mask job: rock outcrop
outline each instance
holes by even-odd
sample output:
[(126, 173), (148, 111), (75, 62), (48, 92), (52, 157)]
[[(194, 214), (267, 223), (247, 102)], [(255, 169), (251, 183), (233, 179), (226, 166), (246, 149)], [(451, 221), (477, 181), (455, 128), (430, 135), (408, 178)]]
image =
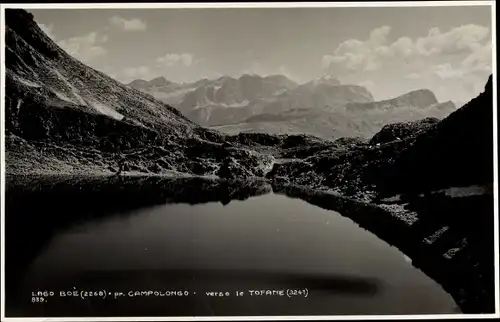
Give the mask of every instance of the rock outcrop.
[(370, 144), (379, 144), (386, 143), (407, 138), (415, 135), (426, 130), (433, 125), (439, 122), (440, 120), (436, 118), (426, 118), (421, 120), (413, 122), (401, 123), (395, 123), (384, 126), (381, 131), (374, 135), (370, 141)]
[(364, 110), (369, 110), (380, 109), (380, 110), (403, 107), (427, 108), (435, 104), (438, 104), (437, 98), (435, 96), (433, 92), (427, 89), (422, 89), (420, 90), (412, 91), (403, 95), (399, 96), (395, 98), (381, 101), (365, 103), (350, 103), (346, 105), (347, 110), (355, 111)]

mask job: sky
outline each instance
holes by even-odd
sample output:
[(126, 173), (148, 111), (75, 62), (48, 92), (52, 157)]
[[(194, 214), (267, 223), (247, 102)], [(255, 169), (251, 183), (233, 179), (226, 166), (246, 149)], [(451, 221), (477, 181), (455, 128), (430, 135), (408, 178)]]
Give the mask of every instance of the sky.
[(412, 90), (424, 88), (432, 90), (440, 101), (467, 101), (481, 92), (492, 70), (491, 25), (491, 7), (487, 6), (446, 7), (326, 8), (267, 8), (157, 9), (45, 9), (29, 10), (42, 29), (58, 44), (76, 58), (124, 83), (137, 79), (150, 79), (161, 76), (176, 82), (190, 82), (205, 78), (217, 78), (224, 75), (236, 77), (246, 73), (263, 75), (282, 74), (299, 83), (303, 83), (326, 74), (336, 77), (343, 83), (366, 86), (377, 100), (392, 98)]

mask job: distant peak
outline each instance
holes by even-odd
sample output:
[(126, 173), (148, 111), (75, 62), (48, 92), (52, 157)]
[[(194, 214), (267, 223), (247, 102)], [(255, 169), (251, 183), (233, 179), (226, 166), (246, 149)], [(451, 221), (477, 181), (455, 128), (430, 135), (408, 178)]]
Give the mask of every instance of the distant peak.
[(159, 77), (157, 77), (149, 81), (150, 84), (156, 86), (161, 86), (170, 84), (171, 82), (166, 79), (165, 77), (161, 76)]
[(264, 78), (269, 79), (273, 79), (277, 78), (282, 79), (286, 79), (288, 78), (284, 75), (278, 74), (271, 74), (273, 75), (269, 75)]
[(244, 73), (246, 74), (242, 74), (240, 77), (240, 79), (245, 78), (261, 78), (261, 76), (257, 74), (253, 73)]
[(141, 79), (137, 79), (135, 80), (134, 80), (128, 83), (128, 85), (132, 85), (147, 84), (148, 82), (148, 81)]
[(404, 96), (412, 96), (425, 97), (436, 102), (436, 103), (438, 102), (436, 97), (433, 91), (423, 88), (425, 89), (420, 89), (411, 91), (403, 95)]
[(418, 94), (416, 93), (423, 94), (430, 94), (434, 95), (434, 94), (431, 90), (425, 88), (421, 89), (413, 90), (407, 93), (408, 95), (411, 94)]
[(165, 77), (161, 76), (154, 78), (149, 81), (151, 82), (160, 81), (167, 82), (167, 79)]
[(387, 101), (400, 102), (395, 105), (408, 105), (423, 108), (439, 103), (435, 95), (431, 90), (427, 89), (420, 89), (411, 91), (392, 99), (386, 100)]

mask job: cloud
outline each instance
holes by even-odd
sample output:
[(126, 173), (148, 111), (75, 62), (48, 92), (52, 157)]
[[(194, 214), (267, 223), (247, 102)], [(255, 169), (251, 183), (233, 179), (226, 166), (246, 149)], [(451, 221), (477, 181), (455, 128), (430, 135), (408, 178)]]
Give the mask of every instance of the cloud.
[(397, 56), (407, 58), (412, 56), (416, 53), (415, 49), (415, 45), (412, 39), (408, 37), (400, 37), (387, 48), (387, 52), (381, 53), (380, 50), (376, 51), (379, 55), (389, 57), (393, 57)]
[(479, 43), (484, 40), (489, 34), (489, 28), (473, 24), (463, 25), (452, 29), (447, 32), (443, 33), (437, 27), (430, 29), (426, 37), (417, 38), (416, 47), (420, 54), (424, 55), (445, 54), (455, 54), (473, 51), (482, 45)]
[[(437, 28), (431, 28), (425, 36), (414, 39), (404, 36), (390, 42), (388, 38), (391, 31), (390, 26), (383, 26), (370, 31), (367, 40), (349, 39), (339, 44), (332, 54), (324, 55), (322, 61), (323, 68), (327, 69), (329, 73), (340, 75), (346, 75), (364, 72), (373, 72), (379, 70), (386, 69), (406, 71), (407, 79), (417, 79), (416, 73), (420, 74), (421, 69), (430, 68), (427, 72), (443, 79), (463, 77), (466, 73), (491, 71), (491, 41), (484, 44), (489, 34), (489, 28), (473, 24), (469, 24), (456, 27), (444, 32)], [(462, 62), (459, 66), (453, 67), (446, 63), (461, 56)]]
[(125, 69), (124, 71), (124, 75), (129, 78), (146, 78), (151, 75), (150, 74), (151, 71), (150, 71), (149, 67), (145, 66), (140, 66), (136, 67), (130, 67)]
[(464, 59), (461, 63), (462, 67), (467, 70), (471, 72), (485, 72), (492, 73), (492, 44), (489, 40), (485, 45), (478, 47), (471, 53), (466, 57)]
[(168, 67), (172, 67), (176, 65), (191, 66), (193, 63), (193, 55), (188, 53), (179, 54), (175, 53), (169, 53), (165, 55), (157, 58), (156, 62), (160, 64), (164, 65)]
[(57, 41), (58, 45), (62, 47), (68, 53), (78, 59), (84, 62), (88, 62), (92, 60), (97, 57), (101, 57), (107, 54), (107, 50), (100, 45), (107, 42), (108, 38), (106, 35), (102, 35), (97, 32), (92, 32), (86, 35), (73, 37)]
[(459, 79), (463, 77), (464, 75), (464, 71), (457, 69), (453, 68), (451, 64), (447, 63), (446, 64), (442, 64), (436, 65), (431, 67), (433, 73), (443, 80), (448, 79)]
[(405, 78), (410, 79), (420, 79), (437, 77), (441, 80), (457, 80), (466, 81), (472, 77), (482, 77), (487, 74), (491, 74), (493, 72), (492, 65), (492, 50), (491, 41), (488, 41), (486, 44), (476, 47), (460, 61), (456, 64), (452, 64), (448, 62), (430, 65), (426, 68), (419, 71), (408, 74)]
[(52, 24), (48, 25), (39, 23), (38, 25), (42, 31), (46, 34), (47, 34), (47, 36), (53, 40), (57, 39), (56, 38), (54, 33), (53, 32), (54, 27)]
[(110, 23), (115, 26), (116, 26), (125, 31), (143, 31), (147, 29), (147, 27), (146, 23), (136, 18), (128, 19), (118, 16), (114, 16), (110, 18)]
[(382, 26), (371, 31), (369, 40), (372, 46), (379, 46), (384, 45), (387, 41), (387, 37), (391, 30), (391, 26)]

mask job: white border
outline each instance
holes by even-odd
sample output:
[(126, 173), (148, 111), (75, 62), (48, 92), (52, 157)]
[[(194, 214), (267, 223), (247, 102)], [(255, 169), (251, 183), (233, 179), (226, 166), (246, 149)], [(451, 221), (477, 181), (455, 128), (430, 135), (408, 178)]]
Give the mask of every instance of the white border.
[(492, 59), (493, 81), (493, 134), (493, 141), (494, 149), (493, 153), (494, 165), (494, 222), (494, 232), (495, 280), (495, 288), (496, 296), (495, 311), (498, 315), (500, 312), (500, 290), (499, 271), (500, 267), (499, 258), (499, 208), (498, 201), (499, 203), (498, 188), (499, 190), (498, 181), (498, 122), (497, 79), (497, 63), (496, 56), (497, 58), (496, 41), (497, 37), (496, 32), (496, 1), (493, 1), (491, 11), (492, 9), (492, 26), (491, 30), (492, 42)]
[(220, 2), (210, 3), (131, 3), (98, 3), (86, 4), (80, 3), (56, 4), (52, 3), (42, 4), (38, 3), (20, 4), (3, 4), (2, 7), (9, 8), (40, 9), (131, 9), (164, 8), (314, 8), (347, 7), (417, 7), (450, 6), (490, 6), (496, 1), (400, 1), (361, 1), (359, 2), (259, 2), (236, 3), (230, 2), (224, 3)]
[[(498, 179), (497, 100), (496, 47), (496, 1), (415, 1), (401, 2), (393, 1), (391, 2), (335, 2), (253, 3), (137, 3), (54, 4), (1, 4), (0, 21), (0, 42), (2, 47), (0, 71), (1, 94), (0, 127), (0, 175), (1, 225), (1, 300), (1, 321), (208, 321), (219, 320), (223, 321), (290, 320), (375, 320), (414, 319), (418, 320), (431, 319), (500, 318), (499, 257)], [(434, 7), (436, 6), (492, 6), (492, 54), (493, 84), (493, 110), (494, 174), (494, 203), (495, 279), (495, 289), (496, 293), (495, 314), (429, 315), (390, 315), (346, 316), (250, 316), (222, 317), (133, 317), (129, 318), (119, 317), (95, 318), (11, 318), (5, 317), (5, 258), (4, 252), (5, 234), (4, 193), (5, 189), (5, 141), (4, 124), (5, 108), (4, 95), (5, 73), (5, 57), (4, 53), (5, 33), (5, 8), (44, 9), (122, 9), (211, 8), (302, 8), (351, 7)]]
[(0, 44), (1, 48), (0, 57), (0, 97), (0, 150), (0, 190), (1, 224), (1, 230), (0, 234), (1, 242), (1, 270), (0, 274), (1, 284), (1, 309), (0, 307), (1, 320), (5, 320), (5, 263), (5, 220), (4, 216), (5, 194), (4, 195), (5, 187), (5, 141), (5, 122), (4, 124), (5, 116), (5, 48), (5, 28), (4, 24), (5, 18), (5, 13), (4, 6), (0, 4)]

